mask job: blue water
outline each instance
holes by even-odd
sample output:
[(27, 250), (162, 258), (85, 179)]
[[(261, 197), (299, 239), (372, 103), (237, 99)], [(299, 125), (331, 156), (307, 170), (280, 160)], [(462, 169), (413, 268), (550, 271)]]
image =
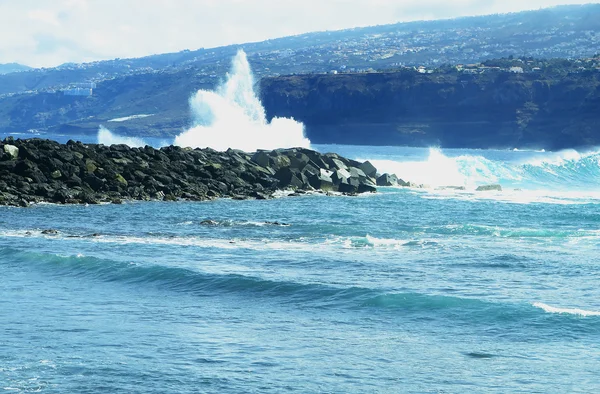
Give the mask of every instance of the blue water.
[[(38, 205), (28, 209), (0, 207), (0, 389), (11, 392), (71, 393), (159, 393), (326, 392), (331, 393), (598, 392), (600, 388), (600, 260), (600, 169), (598, 153), (564, 152), (460, 151), (378, 147), (316, 146), (399, 170), (399, 177), (431, 184), (425, 189), (382, 188), (377, 194), (354, 197), (301, 196), (262, 201), (146, 202), (96, 206)], [(501, 183), (503, 192), (476, 192), (473, 188), (486, 183)], [(440, 189), (444, 186), (464, 186), (466, 190)], [(41, 234), (44, 229), (57, 229), (59, 234)], [(201, 225), (204, 219), (213, 219), (217, 225)]]

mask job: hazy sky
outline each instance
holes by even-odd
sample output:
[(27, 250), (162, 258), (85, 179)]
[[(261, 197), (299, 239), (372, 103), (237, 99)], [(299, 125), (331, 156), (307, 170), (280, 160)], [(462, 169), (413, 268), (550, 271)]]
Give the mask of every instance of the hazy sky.
[(581, 4), (584, 0), (361, 0), (0, 0), (0, 63), (17, 62), (33, 66), (54, 66), (67, 62), (80, 62), (121, 57), (136, 57), (152, 54), (255, 41), (312, 31), (337, 29), (416, 20), (508, 12), (566, 4)]

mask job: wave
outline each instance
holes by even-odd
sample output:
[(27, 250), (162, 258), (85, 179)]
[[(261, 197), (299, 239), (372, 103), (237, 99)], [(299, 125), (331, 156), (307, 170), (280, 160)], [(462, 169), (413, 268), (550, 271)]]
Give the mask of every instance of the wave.
[(434, 190), (422, 190), (421, 197), (425, 199), (443, 200), (448, 199), (468, 201), (491, 201), (503, 203), (522, 204), (531, 204), (535, 203), (561, 205), (573, 205), (596, 204), (600, 203), (600, 191), (566, 191), (544, 190), (504, 190), (500, 192), (486, 192), (468, 191), (445, 189), (438, 189)]
[[(547, 330), (598, 331), (598, 325), (592, 321), (588, 324), (578, 316), (592, 317), (599, 316), (594, 312), (579, 310), (568, 310), (576, 313), (552, 313), (548, 316), (561, 317), (561, 320), (548, 319), (546, 311), (536, 306), (519, 302), (500, 302), (491, 300), (434, 294), (322, 283), (301, 282), (286, 278), (267, 279), (259, 276), (222, 272), (204, 272), (194, 269), (171, 266), (129, 263), (80, 255), (70, 256), (22, 251), (11, 248), (0, 248), (0, 261), (5, 265), (33, 267), (52, 276), (69, 277), (80, 281), (84, 279), (122, 284), (128, 286), (140, 286), (151, 291), (153, 288), (203, 297), (227, 296), (240, 297), (244, 299), (258, 299), (283, 305), (290, 304), (311, 308), (359, 311), (370, 315), (383, 313), (389, 316), (412, 315), (416, 318), (442, 318), (489, 326), (489, 324), (530, 325), (538, 330), (542, 328)], [(563, 320), (567, 326), (560, 326)]]
[[(0, 230), (0, 237), (45, 239), (55, 241), (121, 245), (192, 247), (202, 249), (269, 251), (305, 253), (314, 253), (316, 247), (323, 254), (346, 251), (364, 252), (377, 251), (381, 252), (415, 248), (428, 249), (436, 249), (448, 247), (454, 243), (452, 237), (472, 236), (489, 238), (524, 239), (556, 239), (568, 241), (575, 240), (596, 244), (600, 238), (600, 230), (568, 229), (544, 229), (519, 227), (511, 228), (472, 224), (456, 224), (426, 227), (415, 227), (404, 233), (405, 238), (394, 238), (376, 237), (368, 234), (364, 236), (357, 235), (297, 236), (287, 230), (294, 227), (286, 223), (270, 222), (254, 222), (212, 221), (206, 224), (197, 221), (195, 226), (210, 232), (206, 234), (182, 235), (174, 233), (118, 234), (79, 233), (37, 229)], [(273, 231), (252, 235), (229, 237), (229, 230), (235, 226), (263, 228), (271, 227)], [(177, 228), (193, 226), (195, 222), (187, 221), (174, 224)]]
[(535, 302), (537, 303), (533, 303), (533, 306), (541, 309), (548, 313), (559, 314), (563, 314), (579, 316), (584, 317), (596, 316), (600, 316), (600, 311), (592, 311), (574, 308), (563, 308), (555, 307), (539, 302)]
[(587, 238), (600, 239), (600, 231), (596, 230), (570, 229), (557, 229), (537, 228), (518, 227), (510, 228), (506, 227), (471, 224), (452, 224), (448, 225), (422, 228), (423, 233), (447, 235), (479, 235), (503, 238)]
[(499, 184), (505, 187), (530, 190), (549, 190), (562, 192), (583, 191), (597, 191), (600, 187), (600, 151), (582, 153), (572, 150), (557, 152), (498, 152), (494, 151), (484, 152), (488, 156), (465, 154), (453, 157), (445, 155), (440, 148), (431, 148), (426, 159), (418, 161), (402, 161), (374, 159), (370, 160), (378, 169), (380, 173), (394, 173), (404, 180), (433, 187), (454, 186), (461, 186), (469, 190), (485, 184)]
[(131, 120), (133, 120), (145, 118), (150, 117), (155, 115), (153, 114), (136, 114), (138, 115), (133, 115), (124, 117), (116, 118), (108, 120), (108, 122), (118, 122), (116, 123), (125, 122)]
[(259, 149), (269, 149), (299, 147), (310, 147), (310, 142), (304, 135), (304, 125), (291, 118), (275, 118), (268, 122), (265, 114), (265, 110), (254, 89), (254, 80), (251, 69), (244, 51), (240, 50), (233, 60), (231, 72), (227, 76), (227, 80), (214, 91), (200, 90), (190, 99), (190, 105), (194, 122), (193, 127), (179, 135), (175, 139), (175, 144), (181, 146), (199, 148), (209, 147), (218, 150), (224, 150), (232, 148), (248, 151), (255, 151)]
[[(285, 232), (276, 237), (271, 236), (267, 237), (263, 234), (258, 237), (246, 237), (216, 238), (212, 236), (194, 235), (182, 236), (168, 233), (160, 234), (150, 233), (141, 235), (73, 233), (51, 230), (33, 229), (29, 230), (0, 230), (0, 237), (15, 238), (40, 238), (54, 241), (89, 242), (102, 244), (193, 247), (205, 249), (219, 249), (228, 250), (241, 249), (261, 251), (305, 252), (314, 253), (315, 247), (319, 247), (322, 253), (350, 250), (364, 251), (377, 250), (396, 250), (406, 248), (438, 248), (444, 246), (436, 240), (419, 237), (403, 239), (387, 238), (378, 238), (370, 235), (362, 236), (343, 236), (335, 235), (311, 237), (288, 237)], [(261, 228), (268, 227), (284, 230), (292, 225), (282, 222), (226, 221), (197, 222), (198, 227), (230, 229), (236, 226)], [(174, 224), (178, 227), (187, 227), (195, 224), (191, 220)], [(441, 232), (451, 233), (452, 230), (441, 229)]]

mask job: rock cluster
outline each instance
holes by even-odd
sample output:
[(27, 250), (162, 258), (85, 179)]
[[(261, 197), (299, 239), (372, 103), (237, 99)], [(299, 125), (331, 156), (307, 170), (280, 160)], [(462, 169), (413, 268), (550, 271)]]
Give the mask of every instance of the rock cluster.
[(27, 206), (34, 202), (81, 203), (120, 202), (124, 200), (203, 200), (225, 197), (240, 199), (252, 198), (261, 199), (270, 198), (275, 191), (284, 189), (334, 191), (350, 194), (376, 191), (377, 171), (371, 163), (353, 161), (332, 153), (324, 154), (301, 148), (261, 151), (251, 154), (231, 149), (225, 152), (218, 152), (211, 149), (195, 149), (172, 146), (156, 149), (151, 147), (131, 148), (125, 145), (108, 146), (70, 141), (66, 144), (40, 139), (16, 140), (9, 137), (0, 142), (0, 205)]

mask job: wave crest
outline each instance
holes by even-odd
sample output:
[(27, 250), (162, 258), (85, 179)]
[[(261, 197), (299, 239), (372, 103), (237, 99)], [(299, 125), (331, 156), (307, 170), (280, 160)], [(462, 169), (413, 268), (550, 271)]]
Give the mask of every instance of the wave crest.
[(600, 316), (600, 311), (591, 311), (582, 309), (574, 308), (563, 308), (555, 307), (539, 302), (535, 302), (533, 306), (541, 309), (548, 313), (561, 314), (575, 315), (583, 317)]

